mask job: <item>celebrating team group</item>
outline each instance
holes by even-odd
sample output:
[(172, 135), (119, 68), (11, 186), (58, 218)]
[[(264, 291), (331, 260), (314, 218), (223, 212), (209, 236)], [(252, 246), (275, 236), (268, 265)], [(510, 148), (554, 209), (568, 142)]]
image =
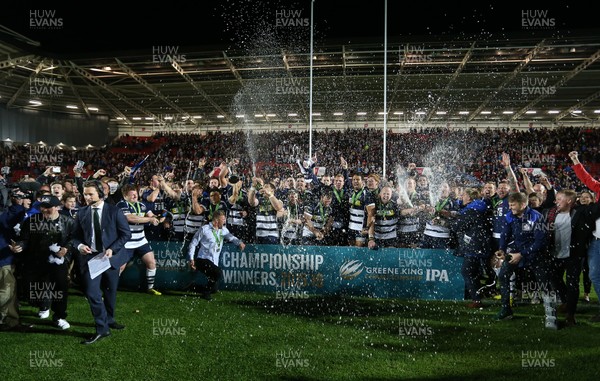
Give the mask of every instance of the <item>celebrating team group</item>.
[[(181, 241), (191, 270), (202, 270), (209, 282), (202, 289), (203, 298), (210, 300), (220, 282), (219, 253), (225, 240), (243, 248), (246, 243), (297, 245), (356, 246), (372, 249), (402, 247), (440, 249), (463, 258), (462, 273), (469, 307), (483, 308), (483, 298), (499, 292), (501, 307), (496, 320), (512, 319), (515, 295), (534, 288), (544, 303), (545, 328), (554, 329), (576, 325), (575, 314), (580, 294), (581, 273), (597, 290), (600, 285), (600, 206), (595, 202), (600, 186), (579, 162), (577, 152), (570, 152), (574, 170), (578, 177), (590, 190), (579, 194), (551, 183), (544, 175), (534, 185), (527, 170), (519, 171), (520, 180), (512, 169), (509, 155), (503, 154), (501, 162), (506, 172), (505, 180), (480, 185), (455, 183), (432, 171), (423, 171), (410, 163), (393, 182), (374, 173), (352, 172), (342, 156), (337, 172), (316, 177), (313, 161), (298, 164), (299, 176), (270, 179), (255, 176), (245, 181), (236, 175), (236, 160), (224, 163), (206, 174), (203, 160), (186, 180), (174, 181), (170, 173), (153, 175), (147, 186), (139, 188), (130, 182), (130, 169), (126, 167), (120, 178), (110, 178), (100, 169), (84, 181), (80, 169), (72, 179), (57, 178), (48, 170), (35, 181), (39, 186), (34, 195), (19, 186), (12, 191), (10, 204), (0, 217), (2, 245), (0, 289), (15, 285), (21, 291), (1, 300), (2, 327), (20, 326), (16, 300), (25, 295), (40, 308), (39, 317), (48, 318), (51, 310), (56, 327), (68, 329), (66, 310), (69, 281), (77, 280), (85, 291), (96, 326), (96, 333), (82, 343), (91, 344), (125, 327), (115, 321), (116, 292), (121, 272), (134, 257), (140, 257), (146, 267), (146, 292), (159, 296), (153, 285), (157, 270), (151, 243), (158, 240)], [(557, 314), (565, 312), (565, 323), (558, 321)], [(46, 284), (53, 284), (53, 292), (44, 289)], [(600, 322), (600, 314), (591, 319)], [(587, 299), (590, 286), (585, 285)]]

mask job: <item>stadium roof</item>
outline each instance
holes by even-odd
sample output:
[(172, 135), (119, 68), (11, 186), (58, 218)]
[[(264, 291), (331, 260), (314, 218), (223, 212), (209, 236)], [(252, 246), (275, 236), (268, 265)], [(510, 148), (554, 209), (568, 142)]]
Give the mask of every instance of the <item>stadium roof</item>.
[[(166, 34), (174, 25), (161, 25), (162, 35), (149, 34), (158, 24), (131, 24), (116, 37), (101, 37), (90, 19), (82, 20), (62, 11), (30, 11), (26, 16), (30, 28), (3, 26), (0, 35), (0, 102), (10, 108), (43, 110), (55, 113), (106, 114), (117, 124), (212, 125), (250, 123), (308, 123), (310, 111), (310, 45), (309, 8), (304, 4), (299, 8), (278, 8), (266, 24), (256, 21), (241, 34), (244, 18), (230, 17), (224, 25), (207, 24), (200, 28), (202, 44), (188, 34)], [(335, 29), (332, 19), (344, 19), (348, 37), (356, 27), (352, 16), (347, 14), (320, 20), (321, 29), (314, 38), (312, 100), (313, 121), (351, 122), (384, 120), (384, 68), (387, 67), (387, 120), (427, 122), (482, 121), (562, 123), (595, 122), (600, 116), (600, 29), (566, 29), (559, 26), (561, 13), (527, 13), (514, 9), (519, 27), (504, 31), (414, 34), (399, 30), (388, 10), (388, 33), (387, 58), (383, 46), (383, 22), (358, 37), (346, 38), (342, 31), (327, 33), (327, 28)], [(75, 20), (82, 24), (75, 31), (66, 27)]]

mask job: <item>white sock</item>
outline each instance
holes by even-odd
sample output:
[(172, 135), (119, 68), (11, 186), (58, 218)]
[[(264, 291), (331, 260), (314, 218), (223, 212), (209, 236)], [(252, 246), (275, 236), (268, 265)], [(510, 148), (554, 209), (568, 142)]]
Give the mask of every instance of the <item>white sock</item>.
[(146, 272), (147, 279), (148, 289), (152, 289), (154, 286), (156, 270), (156, 268), (154, 269), (147, 269)]

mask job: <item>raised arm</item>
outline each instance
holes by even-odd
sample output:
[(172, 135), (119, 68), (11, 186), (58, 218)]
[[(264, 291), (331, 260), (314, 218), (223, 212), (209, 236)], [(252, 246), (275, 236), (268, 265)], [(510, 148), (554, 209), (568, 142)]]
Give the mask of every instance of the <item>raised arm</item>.
[(238, 182), (232, 185), (232, 193), (228, 200), (231, 205), (237, 204), (240, 191), (242, 186), (242, 182), (240, 181), (238, 181)]
[(510, 158), (509, 154), (505, 153), (502, 153), (502, 163), (507, 173), (507, 178), (509, 182), (510, 188), (510, 192), (513, 193), (520, 192), (515, 173), (514, 172), (511, 166)]
[(546, 176), (542, 176), (540, 179), (540, 183), (546, 188), (546, 198), (542, 204), (541, 207), (544, 209), (549, 209), (553, 207), (555, 205), (556, 195), (555, 189)]
[(172, 189), (171, 187), (165, 180), (161, 175), (159, 179), (160, 188), (165, 191), (165, 192), (168, 196), (174, 200), (179, 201), (181, 198), (181, 192), (177, 192)]
[(205, 172), (204, 167), (206, 163), (206, 160), (207, 159), (203, 158), (198, 161), (198, 165), (196, 171), (195, 169), (194, 173), (192, 177), (192, 180), (197, 181), (195, 180), (200, 180), (204, 179), (205, 175)]
[(344, 186), (345, 188), (349, 188), (353, 185), (349, 176), (348, 164), (344, 157), (340, 156), (340, 164), (342, 169), (342, 173), (344, 177)]
[(53, 166), (50, 166), (46, 168), (46, 169), (41, 175), (36, 178), (36, 181), (42, 185), (49, 184), (53, 181), (51, 180), (52, 170)]
[(252, 185), (250, 189), (248, 191), (248, 202), (250, 206), (254, 207), (258, 206), (258, 200), (256, 196), (257, 188), (261, 189), (263, 185), (263, 180), (259, 178), (255, 177), (252, 180)]
[(202, 194), (200, 189), (196, 188), (195, 187), (192, 191), (191, 198), (192, 212), (197, 215), (204, 213), (205, 209), (198, 199), (201, 195)]
[(159, 187), (155, 188), (154, 189), (151, 185), (149, 188), (150, 189), (153, 191), (146, 196), (146, 201), (151, 202), (155, 202), (158, 196), (160, 189)]
[(227, 177), (230, 171), (228, 166), (226, 162), (222, 162), (219, 167), (220, 167), (219, 178), (219, 182), (220, 186), (224, 188), (228, 185), (228, 181)]
[(263, 187), (263, 192), (264, 196), (268, 198), (273, 208), (278, 212), (282, 210), (283, 208), (283, 202), (280, 200), (276, 198), (276, 197), (270, 188), (271, 187), (265, 187), (264, 189)]
[(534, 192), (533, 185), (527, 173), (527, 168), (521, 168), (520, 171), (522, 175), (526, 193), (528, 195)]
[(130, 183), (131, 168), (127, 166), (125, 166), (123, 171), (122, 173), (118, 175), (119, 181), (119, 188), (121, 188)]
[(575, 173), (581, 182), (583, 182), (586, 187), (593, 191), (596, 195), (596, 200), (600, 202), (600, 182), (594, 179), (586, 170), (580, 162), (578, 158), (578, 151), (573, 151), (569, 153), (569, 156), (573, 162), (573, 169)]
[(73, 169), (74, 175), (74, 179), (75, 185), (80, 195), (82, 195), (84, 192), (83, 185), (84, 181), (82, 175), (82, 170), (79, 170)]

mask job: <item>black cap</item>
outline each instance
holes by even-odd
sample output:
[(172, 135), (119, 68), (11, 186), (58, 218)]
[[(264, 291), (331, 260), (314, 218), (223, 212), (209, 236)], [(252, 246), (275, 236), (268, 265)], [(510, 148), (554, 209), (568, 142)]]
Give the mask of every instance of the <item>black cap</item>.
[(54, 207), (59, 206), (61, 205), (60, 201), (57, 197), (49, 195), (44, 195), (40, 200), (40, 206), (45, 207)]

